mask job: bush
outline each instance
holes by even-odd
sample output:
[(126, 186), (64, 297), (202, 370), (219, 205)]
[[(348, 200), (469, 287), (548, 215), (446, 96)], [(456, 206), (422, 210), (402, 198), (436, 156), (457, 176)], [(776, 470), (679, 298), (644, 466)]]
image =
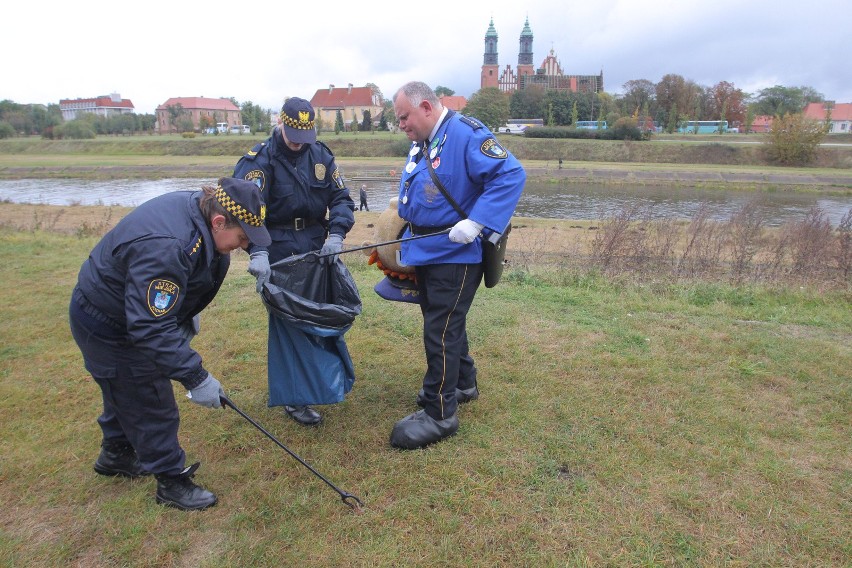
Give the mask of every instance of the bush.
[(562, 127), (537, 127), (525, 129), (524, 136), (528, 138), (551, 138), (613, 140), (642, 140), (643, 136), (633, 120), (628, 118), (621, 118), (616, 121), (612, 128), (605, 130), (595, 130), (582, 128)]
[(58, 127), (54, 130), (54, 134), (57, 138), (84, 139), (94, 139), (97, 135), (89, 122), (81, 120), (72, 120)]
[(16, 136), (16, 132), (13, 126), (7, 122), (3, 121), (0, 124), (0, 139), (10, 138)]
[(184, 138), (195, 138), (196, 136), (197, 135), (193, 132), (182, 132), (181, 136)]
[(766, 141), (767, 152), (771, 160), (782, 165), (807, 165), (815, 160), (818, 148), (828, 131), (828, 123), (806, 118), (802, 113), (796, 114), (787, 114), (782, 117), (776, 117), (773, 122), (772, 128)]

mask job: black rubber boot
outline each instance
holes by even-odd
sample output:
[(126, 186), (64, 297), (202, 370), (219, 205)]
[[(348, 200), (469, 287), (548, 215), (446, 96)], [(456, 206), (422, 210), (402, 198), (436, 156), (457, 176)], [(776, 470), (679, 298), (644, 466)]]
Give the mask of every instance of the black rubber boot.
[(133, 478), (150, 475), (150, 472), (146, 471), (141, 464), (133, 447), (128, 442), (117, 442), (103, 441), (100, 454), (94, 465), (95, 472), (101, 475), (110, 476), (119, 476)]
[(157, 503), (183, 510), (201, 510), (217, 504), (217, 497), (211, 492), (195, 484), (192, 480), (195, 472), (200, 466), (200, 461), (183, 470), (179, 475), (169, 476), (161, 474), (156, 474), (157, 485), (156, 499)]

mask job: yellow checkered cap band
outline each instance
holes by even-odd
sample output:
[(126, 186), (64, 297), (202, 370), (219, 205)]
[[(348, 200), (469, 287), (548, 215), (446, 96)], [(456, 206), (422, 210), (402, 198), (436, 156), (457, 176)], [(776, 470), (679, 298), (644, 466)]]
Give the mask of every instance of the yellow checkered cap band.
[(309, 130), (314, 129), (314, 120), (310, 120), (310, 113), (306, 111), (298, 111), (298, 118), (292, 118), (283, 111), (280, 113), (280, 117), (284, 125), (299, 130)]
[(264, 227), (265, 206), (261, 205), (260, 211), (260, 215), (255, 215), (233, 200), (225, 191), (220, 184), (216, 190), (216, 199), (229, 213), (239, 220), (251, 226), (260, 227)]

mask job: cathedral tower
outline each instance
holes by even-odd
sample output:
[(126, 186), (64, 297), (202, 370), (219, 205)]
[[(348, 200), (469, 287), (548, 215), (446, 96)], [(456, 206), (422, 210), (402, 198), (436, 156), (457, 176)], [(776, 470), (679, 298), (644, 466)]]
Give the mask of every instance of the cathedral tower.
[(492, 18), (485, 36), (485, 50), (481, 78), (481, 88), (490, 87), (498, 88), (498, 58), (497, 45), (498, 35), (494, 26)]
[(522, 77), (529, 75), (533, 75), (535, 72), (533, 64), (533, 51), (532, 47), (533, 41), (533, 34), (529, 25), (528, 17), (527, 17), (522, 31), (520, 35), (520, 45), (518, 59), (517, 73), (519, 84), (523, 82)]

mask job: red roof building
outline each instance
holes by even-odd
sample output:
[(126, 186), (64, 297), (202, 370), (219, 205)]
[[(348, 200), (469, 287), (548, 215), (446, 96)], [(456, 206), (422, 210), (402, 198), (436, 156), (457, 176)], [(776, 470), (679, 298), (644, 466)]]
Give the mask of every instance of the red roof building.
[(310, 101), (315, 111), (318, 130), (333, 131), (337, 113), (340, 110), (346, 130), (350, 130), (353, 120), (359, 124), (363, 121), (365, 110), (370, 112), (371, 122), (377, 123), (383, 110), (383, 101), (381, 96), (369, 87), (354, 87), (351, 83), (345, 88), (337, 88), (332, 84), (326, 89), (317, 90)]
[(447, 108), (454, 111), (460, 112), (466, 107), (467, 101), (465, 97), (455, 95), (453, 96), (446, 95), (439, 98), (442, 105)]
[(242, 124), (240, 109), (227, 98), (183, 97), (172, 97), (156, 108), (156, 130), (161, 133), (176, 132), (189, 126), (181, 124), (172, 124), (172, 113), (168, 108), (180, 106), (182, 110), (180, 119), (185, 118), (191, 120), (193, 130), (210, 127), (220, 123), (225, 123), (228, 127)]
[(757, 133), (765, 133), (770, 131), (772, 123), (773, 117), (768, 115), (759, 115), (755, 116), (750, 128), (750, 132)]
[(87, 113), (105, 117), (121, 114), (132, 114), (135, 109), (132, 103), (129, 99), (122, 99), (119, 93), (111, 93), (113, 94), (99, 96), (94, 98), (76, 99), (66, 99), (60, 100), (60, 109), (62, 114), (63, 120), (68, 121), (76, 119), (79, 114)]
[(803, 112), (804, 116), (811, 119), (821, 121), (830, 118), (829, 134), (843, 133), (844, 134), (852, 133), (852, 103), (846, 103), (836, 104), (832, 101), (809, 103), (805, 108)]

